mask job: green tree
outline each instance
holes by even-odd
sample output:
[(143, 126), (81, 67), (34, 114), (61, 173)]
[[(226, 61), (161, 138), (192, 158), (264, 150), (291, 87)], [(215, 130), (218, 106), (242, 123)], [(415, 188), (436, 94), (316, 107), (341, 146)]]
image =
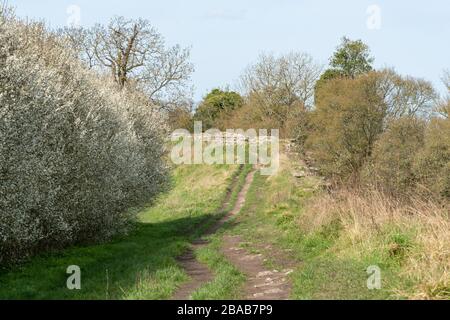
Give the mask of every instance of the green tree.
[[(351, 40), (344, 36), (341, 43), (337, 48), (330, 60), (330, 67), (324, 72), (316, 83), (315, 90), (317, 92), (323, 84), (332, 79), (347, 77), (353, 79), (359, 75), (367, 73), (373, 70), (372, 64), (375, 59), (371, 56), (369, 47), (360, 40)], [(317, 93), (314, 98), (317, 100)]]
[(354, 78), (359, 75), (373, 70), (372, 64), (374, 59), (370, 54), (370, 50), (368, 46), (360, 40), (356, 40), (354, 41), (344, 37), (340, 45), (330, 60), (330, 66), (341, 74), (346, 77)]
[(219, 89), (214, 89), (208, 94), (207, 94), (197, 109), (194, 118), (197, 121), (202, 121), (204, 129), (214, 128), (224, 129), (224, 123), (227, 118), (230, 117), (231, 113), (243, 105), (243, 98), (238, 93), (231, 91), (226, 91)]

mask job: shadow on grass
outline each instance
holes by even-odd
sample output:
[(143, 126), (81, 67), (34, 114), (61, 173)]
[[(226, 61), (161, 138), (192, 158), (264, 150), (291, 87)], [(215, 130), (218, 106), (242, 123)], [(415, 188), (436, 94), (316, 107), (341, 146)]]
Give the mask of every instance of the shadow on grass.
[[(177, 285), (184, 281), (186, 276), (177, 264), (176, 259), (188, 246), (190, 242), (201, 234), (208, 224), (220, 217), (220, 214), (188, 217), (156, 223), (138, 223), (136, 228), (130, 235), (117, 239), (110, 243), (91, 246), (77, 247), (50, 254), (38, 256), (13, 271), (1, 271), (0, 276), (0, 299), (153, 299), (166, 299), (170, 297)], [(81, 290), (68, 290), (66, 286), (67, 279), (70, 275), (65, 273), (69, 265), (78, 265), (81, 269)]]

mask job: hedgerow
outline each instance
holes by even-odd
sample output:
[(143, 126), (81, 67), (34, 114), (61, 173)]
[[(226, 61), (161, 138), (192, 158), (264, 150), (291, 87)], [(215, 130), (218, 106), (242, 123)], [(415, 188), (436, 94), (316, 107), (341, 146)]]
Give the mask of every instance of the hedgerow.
[(149, 202), (165, 187), (167, 179), (167, 172), (164, 160), (164, 138), (166, 134), (162, 117), (147, 101), (146, 97), (133, 90), (119, 90), (114, 83), (107, 78), (85, 68), (60, 38), (47, 30), (44, 24), (20, 21), (0, 11), (0, 264), (20, 260), (29, 255), (45, 250), (64, 247), (75, 243), (102, 241), (127, 230), (134, 218), (130, 209)]

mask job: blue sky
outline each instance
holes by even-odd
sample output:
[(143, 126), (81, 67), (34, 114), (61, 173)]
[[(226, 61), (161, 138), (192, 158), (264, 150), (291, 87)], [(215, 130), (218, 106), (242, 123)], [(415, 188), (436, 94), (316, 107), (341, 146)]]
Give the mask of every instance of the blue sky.
[(282, 53), (292, 51), (309, 52), (318, 62), (326, 64), (341, 37), (345, 35), (353, 39), (361, 39), (369, 45), (375, 58), (375, 67), (394, 67), (400, 73), (423, 78), (433, 82), (439, 90), (443, 91), (440, 79), (444, 68), (450, 69), (450, 0), (419, 1), (415, 0), (343, 0), (339, 1), (325, 0), (166, 0), (155, 1), (151, 0), (8, 0), (9, 4), (15, 6), (19, 16), (45, 20), (53, 27), (66, 25), (69, 17), (68, 8), (72, 5), (79, 6), (82, 25), (89, 26), (97, 22), (105, 23), (114, 15), (147, 18), (164, 36), (169, 44), (179, 44), (192, 47), (192, 60), (196, 68), (193, 79), (196, 90), (195, 97), (198, 101), (208, 90), (218, 86), (224, 87), (228, 85), (232, 88), (244, 68), (256, 59), (261, 52)]

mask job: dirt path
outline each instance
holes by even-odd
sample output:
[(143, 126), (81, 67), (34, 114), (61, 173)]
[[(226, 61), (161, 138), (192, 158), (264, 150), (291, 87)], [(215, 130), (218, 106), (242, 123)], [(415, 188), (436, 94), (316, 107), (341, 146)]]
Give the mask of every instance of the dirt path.
[[(253, 254), (242, 248), (241, 245), (244, 241), (240, 236), (225, 236), (223, 240), (222, 252), (227, 259), (242, 272), (246, 275), (247, 280), (243, 288), (243, 299), (250, 300), (285, 300), (289, 299), (291, 289), (291, 285), (288, 276), (292, 271), (289, 267), (290, 263), (279, 254), (274, 248), (267, 246), (265, 251), (279, 264), (285, 266), (279, 270), (270, 270), (265, 266), (263, 254)], [(195, 257), (194, 251), (205, 246), (209, 243), (203, 239), (199, 239), (193, 243), (191, 249), (178, 259), (180, 263), (190, 277), (190, 281), (181, 286), (173, 297), (174, 300), (182, 300), (189, 299), (191, 294), (198, 289), (204, 284), (214, 279), (213, 273), (203, 264), (197, 261)], [(212, 235), (232, 217), (240, 212), (245, 203), (247, 193), (253, 181), (255, 170), (248, 174), (244, 185), (239, 193), (235, 204), (232, 210), (205, 232), (205, 236)], [(231, 196), (230, 192), (222, 208), (224, 211), (229, 205)]]
[[(288, 279), (288, 275), (292, 272), (292, 269), (274, 270), (269, 270), (264, 263), (264, 256), (261, 254), (252, 254), (240, 247), (244, 240), (239, 236), (224, 236), (223, 253), (227, 259), (247, 276), (247, 281), (244, 286), (243, 291), (243, 299), (248, 300), (285, 300), (289, 299), (291, 289), (291, 285)], [(273, 248), (270, 248), (269, 253), (276, 255)], [(273, 256), (271, 258), (277, 258)]]
[[(193, 242), (191, 248), (177, 260), (181, 265), (190, 278), (190, 281), (182, 285), (176, 292), (172, 298), (174, 300), (186, 300), (190, 298), (191, 294), (201, 287), (204, 284), (214, 279), (214, 276), (208, 267), (198, 261), (195, 257), (195, 251), (207, 245), (207, 241), (202, 238)], [(239, 193), (235, 204), (232, 210), (228, 212), (225, 216), (205, 231), (204, 237), (215, 233), (219, 229), (234, 215), (238, 214), (245, 203), (245, 199), (254, 177), (255, 172), (253, 169), (247, 176), (244, 185)], [(227, 196), (221, 210), (226, 210), (231, 200), (232, 191), (230, 191)], [(232, 186), (236, 185), (237, 180), (232, 182)]]
[(194, 243), (193, 244), (191, 249), (190, 249), (180, 257), (177, 259), (187, 274), (190, 278), (189, 282), (182, 285), (176, 292), (172, 298), (172, 300), (188, 300), (193, 292), (200, 288), (203, 284), (213, 280), (214, 276), (207, 266), (197, 261), (195, 257), (195, 251), (208, 243), (199, 240)]

